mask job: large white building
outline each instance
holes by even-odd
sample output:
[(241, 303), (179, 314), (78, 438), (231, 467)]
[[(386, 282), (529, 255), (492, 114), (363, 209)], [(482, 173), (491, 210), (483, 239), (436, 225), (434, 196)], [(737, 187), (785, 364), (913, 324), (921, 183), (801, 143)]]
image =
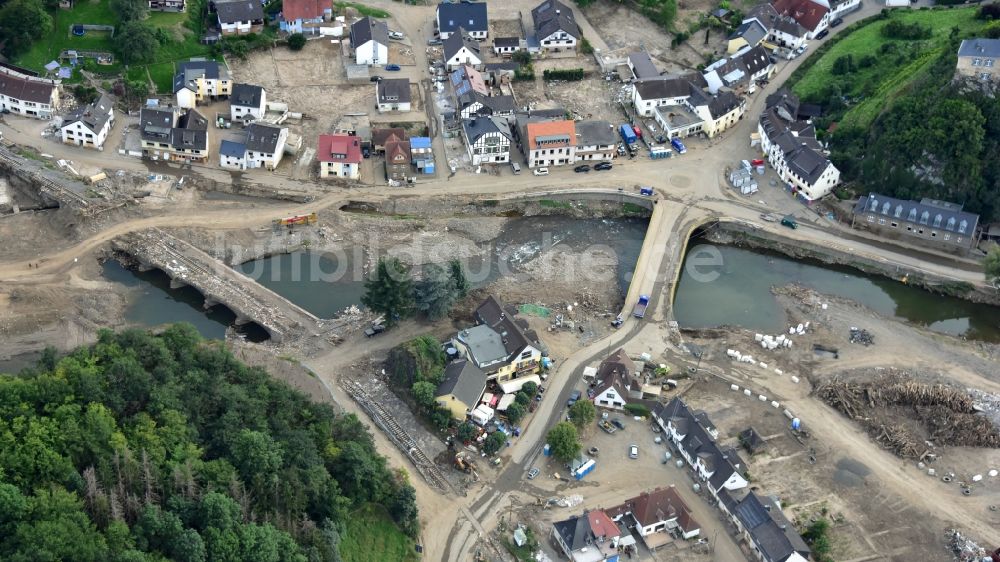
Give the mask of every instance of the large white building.
[(487, 37), (489, 28), (487, 2), (441, 2), (437, 8), (435, 24), (442, 40), (446, 39), (463, 28), (466, 35), (477, 40), (482, 40)]
[(272, 125), (260, 123), (252, 123), (247, 129), (246, 147), (247, 151), (247, 167), (252, 168), (265, 168), (269, 170), (274, 170), (280, 164), (288, 137), (288, 129)]
[(518, 113), (516, 121), (517, 134), (521, 150), (525, 156), (528, 166), (532, 168), (571, 165), (576, 162), (577, 135), (574, 121), (563, 119), (550, 119), (530, 117)]
[(825, 149), (816, 138), (816, 131), (811, 122), (798, 119), (799, 100), (787, 90), (782, 89), (767, 98), (764, 111), (758, 121), (758, 131), (762, 151), (768, 161), (791, 191), (806, 202), (811, 203), (829, 194), (840, 183), (840, 173), (826, 155)]
[(248, 84), (241, 84), (237, 83), (232, 88), (232, 92), (230, 97), (231, 117), (232, 121), (246, 121), (260, 119), (264, 117), (266, 110), (266, 91), (260, 86)]
[(370, 17), (365, 17), (352, 24), (350, 33), (351, 45), (354, 49), (356, 64), (369, 66), (384, 65), (388, 63), (388, 47), (389, 41), (387, 24)]
[(30, 71), (17, 69), (7, 66), (0, 66), (0, 110), (14, 114), (41, 119), (52, 119), (59, 106), (60, 81), (44, 79), (33, 75)]
[(78, 108), (65, 117), (60, 128), (61, 138), (64, 143), (101, 150), (114, 122), (114, 113), (113, 104), (107, 96), (102, 94), (95, 102)]
[(446, 69), (450, 72), (467, 65), (477, 69), (482, 66), (482, 57), (479, 43), (468, 37), (460, 29), (443, 42), (443, 56)]
[(216, 12), (219, 29), (222, 35), (246, 34), (261, 31), (264, 26), (264, 16), (262, 4), (256, 0), (218, 0), (214, 3)]

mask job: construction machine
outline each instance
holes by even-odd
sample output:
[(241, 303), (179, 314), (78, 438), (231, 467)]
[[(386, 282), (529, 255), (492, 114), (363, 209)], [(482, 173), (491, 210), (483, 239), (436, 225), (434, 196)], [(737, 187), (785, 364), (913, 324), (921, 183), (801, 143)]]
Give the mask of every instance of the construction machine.
[(302, 215), (297, 215), (274, 220), (274, 226), (279, 227), (286, 226), (291, 228), (297, 225), (313, 225), (317, 223), (318, 218), (317, 213), (313, 212), (313, 213)]

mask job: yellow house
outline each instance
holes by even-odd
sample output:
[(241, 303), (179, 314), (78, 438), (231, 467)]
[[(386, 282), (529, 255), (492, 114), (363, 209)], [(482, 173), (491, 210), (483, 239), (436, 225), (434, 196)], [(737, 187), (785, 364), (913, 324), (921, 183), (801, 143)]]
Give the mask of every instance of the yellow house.
[(178, 64), (178, 71), (174, 78), (174, 90), (177, 106), (183, 108), (191, 108), (202, 102), (220, 97), (225, 98), (232, 94), (233, 82), (228, 67), (215, 61), (195, 59)]
[(462, 420), (466, 419), (468, 413), (476, 407), (485, 390), (487, 378), (484, 372), (469, 360), (459, 360), (449, 364), (445, 370), (444, 377), (436, 392), (436, 401), (438, 405), (448, 410), (455, 419)]
[(761, 43), (767, 36), (768, 31), (757, 18), (751, 18), (744, 21), (728, 38), (727, 53), (733, 55), (745, 47), (754, 47)]

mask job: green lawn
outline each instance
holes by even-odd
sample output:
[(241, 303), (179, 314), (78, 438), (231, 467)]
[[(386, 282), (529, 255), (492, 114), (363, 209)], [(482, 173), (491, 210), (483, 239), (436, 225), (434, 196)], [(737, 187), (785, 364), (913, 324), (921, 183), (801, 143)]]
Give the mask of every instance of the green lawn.
[(386, 11), (381, 9), (370, 7), (360, 3), (341, 1), (334, 3), (334, 8), (338, 10), (342, 10), (347, 7), (351, 7), (358, 11), (362, 15), (377, 18), (387, 18), (391, 15)]
[(175, 71), (173, 62), (151, 64), (147, 67), (149, 75), (155, 85), (156, 92), (162, 94), (168, 94), (172, 93), (173, 85), (173, 78)]
[[(864, 99), (845, 113), (841, 126), (868, 126), (898, 93), (923, 73), (945, 48), (950, 48), (948, 39), (952, 29), (957, 27), (964, 33), (970, 33), (981, 27), (982, 23), (974, 18), (977, 7), (945, 10), (905, 10), (892, 12), (892, 18), (907, 23), (915, 22), (933, 28), (933, 38), (921, 41), (886, 39), (880, 32), (889, 20), (876, 20), (837, 40), (792, 88), (801, 98), (824, 103), (823, 95), (832, 86), (839, 86), (844, 96)], [(852, 54), (856, 61), (869, 54), (876, 58), (875, 65), (859, 69), (847, 75), (836, 76), (830, 73), (835, 62), (839, 57)], [(880, 49), (887, 43), (893, 43), (898, 52), (887, 54), (881, 53)]]
[(414, 562), (420, 559), (414, 551), (414, 542), (400, 531), (381, 507), (370, 505), (355, 512), (348, 517), (347, 527), (339, 545), (340, 554), (345, 562), (381, 562), (385, 561)]

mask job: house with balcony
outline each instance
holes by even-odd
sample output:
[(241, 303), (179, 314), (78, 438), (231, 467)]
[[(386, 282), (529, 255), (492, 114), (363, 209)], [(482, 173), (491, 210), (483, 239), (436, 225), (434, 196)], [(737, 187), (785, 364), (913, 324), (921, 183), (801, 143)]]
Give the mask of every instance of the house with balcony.
[(542, 51), (560, 51), (564, 49), (575, 49), (582, 36), (580, 28), (576, 21), (572, 9), (558, 0), (545, 0), (532, 10), (534, 38)]
[(516, 119), (517, 133), (521, 151), (525, 155), (528, 166), (532, 168), (571, 165), (575, 162), (577, 141), (575, 122), (567, 119), (550, 119), (542, 117), (532, 117), (526, 114), (517, 114)]
[(355, 180), (360, 179), (360, 167), (362, 160), (361, 139), (357, 136), (341, 134), (333, 135), (320, 135), (318, 140), (317, 157), (320, 167), (320, 177), (324, 179), (329, 178), (341, 178)]
[(573, 562), (619, 562), (622, 548), (635, 543), (629, 533), (623, 533), (616, 523), (602, 510), (590, 510), (581, 515), (553, 523), (551, 536), (566, 558)]
[(60, 81), (41, 78), (34, 72), (9, 65), (0, 65), (0, 111), (7, 112), (18, 115), (40, 119), (51, 119), (59, 109), (59, 97), (61, 85)]
[(102, 94), (98, 99), (90, 104), (78, 107), (65, 117), (60, 128), (60, 132), (63, 143), (101, 150), (114, 122), (114, 111), (113, 104), (107, 96)]
[(486, 375), (488, 380), (495, 380), (506, 393), (514, 393), (527, 381), (539, 382), (537, 374), (541, 371), (542, 346), (535, 332), (529, 329), (525, 321), (515, 322), (512, 317), (517, 309), (507, 309), (495, 297), (490, 296), (480, 304), (474, 315), (477, 325), (458, 332), (451, 342), (461, 356), (476, 364)]
[(794, 194), (808, 204), (829, 194), (840, 183), (840, 172), (827, 157), (825, 148), (817, 141), (815, 128), (810, 121), (803, 121), (798, 118), (800, 104), (798, 98), (784, 88), (767, 98), (758, 123), (758, 133), (763, 154), (782, 180)]
[(462, 121), (462, 132), (468, 153), (473, 165), (505, 163), (510, 161), (511, 134), (508, 121), (502, 117), (476, 116)]
[(468, 65), (478, 69), (482, 64), (482, 57), (479, 43), (473, 39), (465, 35), (460, 28), (457, 32), (445, 39), (442, 46), (443, 52), (443, 58), (446, 70), (450, 72), (455, 70), (464, 65)]
[(485, 95), (475, 91), (469, 91), (457, 96), (457, 104), (461, 118), (466, 119), (482, 116), (486, 117), (495, 116), (513, 116), (516, 109), (514, 97), (510, 95)]
[(225, 1), (216, 1), (215, 5), (217, 24), (222, 35), (235, 35), (251, 33), (257, 33), (263, 30), (264, 24), (264, 15), (262, 5), (258, 0), (227, 0)]
[(213, 60), (197, 59), (193, 59), (177, 64), (177, 72), (174, 77), (173, 90), (177, 106), (184, 109), (193, 108), (199, 103), (230, 97), (234, 85), (229, 70), (224, 64)]
[(208, 121), (194, 109), (166, 108), (147, 108), (140, 109), (139, 130), (143, 157), (158, 160), (203, 163), (207, 161), (209, 154), (207, 129)]
[(394, 136), (385, 141), (385, 166), (387, 179), (392, 182), (407, 182), (411, 176), (412, 153), (409, 140)]
[(325, 21), (332, 19), (332, 3), (328, 0), (282, 0), (282, 10), (278, 18), (280, 30), (288, 34), (301, 33), (309, 35), (319, 35), (319, 29)]

